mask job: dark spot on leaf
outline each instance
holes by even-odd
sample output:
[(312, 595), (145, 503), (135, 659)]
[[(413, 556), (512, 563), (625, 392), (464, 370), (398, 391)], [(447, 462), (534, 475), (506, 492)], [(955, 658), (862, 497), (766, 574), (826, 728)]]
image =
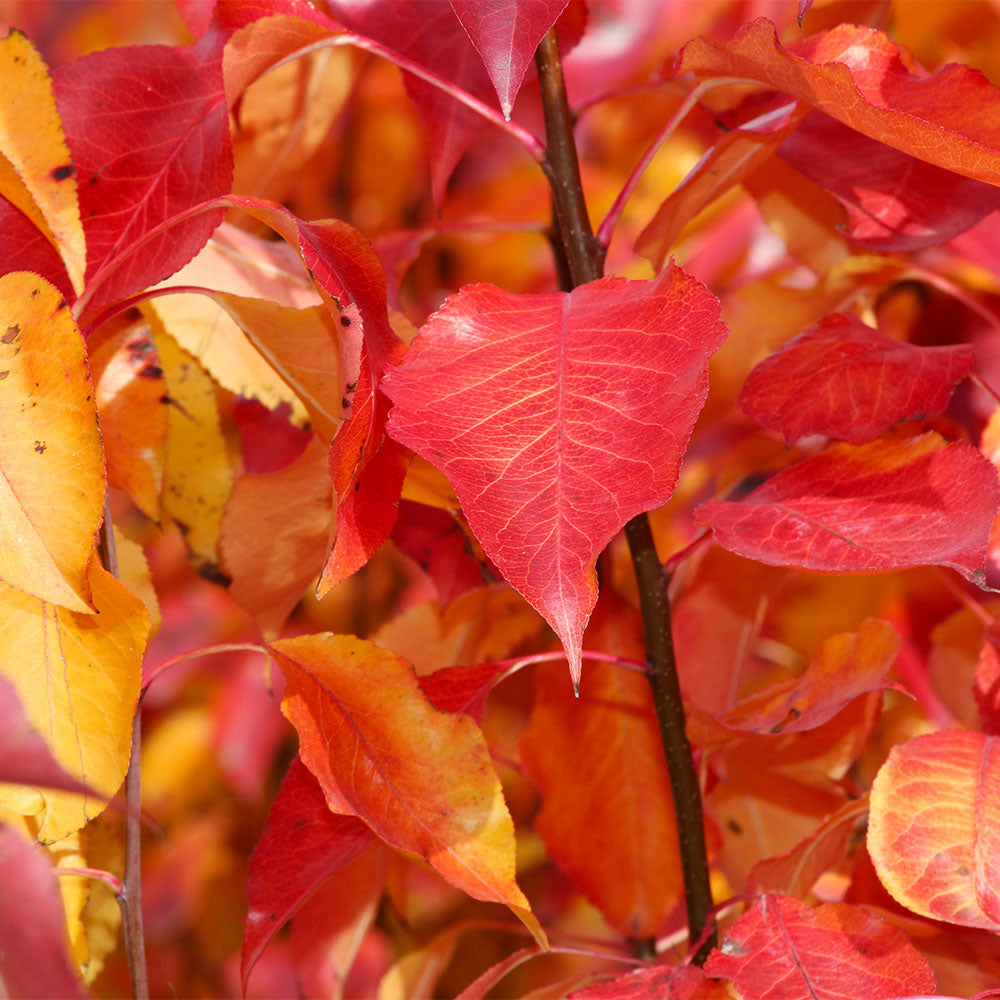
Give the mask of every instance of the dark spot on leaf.
[(8, 327), (6, 331), (0, 339), (0, 342), (6, 344), (10, 344), (19, 339), (20, 333), (20, 327), (17, 323)]
[(36, 440), (34, 444), (34, 449), (36, 453), (40, 454), (44, 453), (47, 447), (46, 443), (42, 441)]
[(341, 326), (347, 327), (351, 325), (351, 320), (349, 317), (341, 315), (340, 320)]
[(225, 587), (231, 585), (231, 578), (225, 573), (220, 568), (216, 563), (206, 561), (198, 566), (197, 570), (200, 575), (211, 582), (218, 584)]
[(37, 297), (40, 293), (40, 289), (36, 288), (31, 293), (31, 298), (33, 298)]
[(352, 393), (356, 391), (357, 386), (357, 382), (347, 384), (346, 388), (347, 392)]
[(76, 172), (75, 168), (71, 165), (63, 165), (52, 170), (51, 174), (54, 180), (58, 181), (62, 181), (75, 176)]
[(729, 819), (727, 822), (727, 826), (730, 830), (732, 832), (737, 835), (742, 835), (743, 830), (740, 824), (734, 819)]
[(60, 311), (66, 308), (68, 304), (66, 300), (62, 299), (57, 307), (57, 311)]
[(0, 380), (6, 379), (9, 375), (10, 374), (9, 370), (2, 370), (4, 371), (0, 371)]
[(341, 402), (343, 408), (347, 408), (351, 406), (351, 401), (347, 396), (343, 397)]
[(360, 488), (360, 482), (356, 482), (354, 488), (355, 492), (358, 492)]
[(88, 182), (92, 185), (96, 184), (98, 180), (98, 173), (96, 172), (92, 174)]
[(163, 377), (163, 372), (162, 368), (154, 364), (148, 364), (138, 371), (138, 376), (142, 378), (153, 379), (159, 379)]
[(958, 874), (964, 877), (968, 876), (970, 873), (970, 869), (964, 865), (960, 865), (958, 869)]

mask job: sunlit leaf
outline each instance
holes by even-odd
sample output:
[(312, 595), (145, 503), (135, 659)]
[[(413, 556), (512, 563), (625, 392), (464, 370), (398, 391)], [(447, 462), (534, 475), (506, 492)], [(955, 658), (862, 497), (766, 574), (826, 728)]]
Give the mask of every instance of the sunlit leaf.
[(667, 965), (656, 965), (634, 970), (608, 982), (586, 987), (569, 994), (569, 1000), (729, 1000), (730, 995), (723, 984), (710, 979), (703, 970), (694, 965), (671, 966)]
[(708, 976), (731, 979), (741, 995), (764, 1000), (815, 1000), (851, 1000), (862, 996), (876, 1000), (894, 1000), (900, 996), (934, 992), (935, 978), (927, 962), (901, 932), (862, 907), (845, 904), (823, 904), (813, 909), (792, 897), (765, 895), (729, 928), (720, 947), (710, 955), (704, 966)]
[(15, 30), (0, 42), (0, 92), (5, 93), (5, 107), (0, 126), (0, 193), (25, 214), (59, 253), (76, 292), (81, 292), (86, 264), (86, 246), (77, 197), (77, 170), (70, 158), (47, 67), (36, 49), (24, 35)]
[(502, 573), (552, 625), (566, 648), (573, 680), (579, 680), (582, 632), (598, 595), (593, 565), (598, 554), (630, 517), (664, 503), (672, 492), (691, 427), (705, 397), (707, 360), (725, 336), (716, 301), (701, 285), (674, 267), (653, 284), (608, 278), (566, 292), (522, 297), (485, 284), (464, 288), (432, 316), (400, 365), (383, 382), (395, 405), (388, 425), (389, 433), (448, 474), (474, 534)]
[(67, 304), (58, 290), (33, 273), (15, 272), (0, 277), (0, 490), (0, 580), (44, 600), (81, 612), (90, 609), (87, 569), (104, 511), (105, 482), (103, 457), (95, 403), (82, 340)]
[(141, 667), (148, 631), (148, 615), (141, 601), (95, 562), (89, 576), (98, 615), (80, 614), (41, 601), (10, 588), (0, 587), (0, 663), (4, 664), (3, 673), (16, 688), (31, 724), (40, 732), (62, 768), (100, 794), (103, 799), (62, 792), (33, 792), (8, 785), (0, 791), (0, 806), (23, 815), (39, 816), (39, 839), (51, 843), (81, 827), (101, 812), (121, 783), (128, 764), (133, 714), (138, 696)]
[(288, 682), (282, 708), (299, 733), (301, 759), (318, 779), (331, 809), (360, 817), (387, 843), (424, 859), (446, 879), (475, 898), (505, 904), (538, 935), (544, 938), (514, 878), (513, 826), (481, 732), (469, 717), (439, 714), (420, 692), (410, 664), (375, 644), (351, 637), (319, 634), (279, 640), (270, 645)]
[(918, 437), (875, 441), (861, 446), (838, 445), (780, 472), (739, 502), (714, 500), (700, 506), (695, 516), (712, 527), (718, 542), (735, 553), (773, 565), (791, 565), (823, 572), (882, 572), (907, 566), (931, 564), (951, 567), (973, 582), (981, 581), (988, 533), (1000, 503), (1000, 482), (994, 467), (966, 442), (946, 443), (933, 432)]
[(893, 748), (872, 785), (868, 846), (879, 877), (893, 897), (914, 912), (939, 920), (997, 931), (1000, 927), (1000, 844), (996, 812), (1000, 797), (1000, 758), (995, 737), (967, 730), (945, 730), (920, 736)]
[(825, 318), (819, 326), (804, 332), (759, 364), (748, 377), (739, 398), (740, 408), (760, 424), (783, 433), (789, 445), (805, 435), (820, 434), (859, 444), (877, 437), (896, 421), (943, 412), (958, 382), (972, 371), (976, 353), (970, 344), (919, 347), (899, 342), (865, 325), (853, 315), (837, 313)]

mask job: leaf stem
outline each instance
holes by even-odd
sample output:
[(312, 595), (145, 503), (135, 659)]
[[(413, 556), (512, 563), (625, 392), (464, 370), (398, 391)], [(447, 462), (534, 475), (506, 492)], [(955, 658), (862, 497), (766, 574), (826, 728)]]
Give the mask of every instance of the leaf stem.
[[(624, 527), (636, 575), (646, 640), (647, 672), (669, 772), (678, 830), (690, 942), (702, 937), (712, 904), (699, 784), (685, 730), (685, 718), (672, 640), (668, 586), (669, 578), (656, 553), (648, 517), (640, 513)], [(546, 127), (547, 147), (543, 168), (550, 182), (556, 215), (574, 284), (597, 280), (602, 275), (605, 251), (595, 238), (587, 213), (556, 35), (551, 29), (539, 46), (536, 56)], [(715, 933), (710, 931), (694, 959), (701, 963), (715, 944)]]
[[(129, 765), (125, 778), (125, 870), (120, 890), (117, 895), (122, 914), (123, 934), (134, 1000), (148, 1000), (149, 995), (141, 896), (141, 787), (140, 762), (142, 694), (140, 692), (133, 719)], [(110, 506), (110, 490), (105, 497), (105, 513), (98, 541), (98, 554), (105, 569), (118, 579), (119, 571)]]

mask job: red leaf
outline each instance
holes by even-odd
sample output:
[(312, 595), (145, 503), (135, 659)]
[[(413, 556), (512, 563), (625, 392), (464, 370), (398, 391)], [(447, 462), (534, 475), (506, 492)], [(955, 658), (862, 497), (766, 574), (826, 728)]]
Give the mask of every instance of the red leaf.
[(920, 915), (972, 927), (1000, 931), (1000, 755), (997, 738), (966, 730), (947, 730), (921, 735), (893, 748), (872, 785), (868, 849), (882, 884), (897, 901)]
[(913, 74), (911, 59), (882, 33), (867, 27), (842, 24), (830, 31), (813, 35), (788, 48), (778, 44), (774, 24), (760, 17), (727, 41), (717, 45), (699, 37), (684, 47), (677, 68), (705, 77), (732, 76), (757, 80), (807, 102), (855, 130), (917, 158), (970, 178), (1000, 184), (1000, 92), (980, 71), (952, 63), (930, 77)]
[(475, 536), (502, 573), (553, 626), (567, 650), (572, 678), (579, 681), (582, 632), (598, 595), (593, 562), (630, 517), (663, 504), (671, 495), (690, 432), (707, 392), (707, 360), (726, 335), (716, 298), (677, 267), (670, 267), (654, 284), (609, 277), (565, 293), (517, 296), (487, 284), (471, 285), (455, 295), (427, 322), (399, 367), (387, 374), (383, 386), (395, 405), (388, 422), (388, 433), (448, 474)]
[(509, 119), (513, 105), (527, 69), (533, 60), (535, 49), (568, 4), (568, 0), (496, 0), (486, 3), (481, 0), (451, 0), (452, 10), (465, 29), (481, 58), (497, 93), (504, 115)]
[(881, 251), (913, 251), (942, 243), (971, 227), (1000, 205), (1000, 191), (991, 184), (961, 176), (906, 154), (849, 128), (824, 114), (813, 111), (780, 147), (779, 155), (800, 172), (835, 195), (847, 209), (850, 220), (849, 239), (869, 249)]
[(449, 604), (455, 597), (481, 586), (488, 578), (484, 568), (471, 552), (467, 537), (452, 515), (443, 510), (403, 499), (399, 504), (397, 520), (391, 537), (401, 551), (415, 560), (434, 582), (441, 605)]
[(944, 412), (956, 384), (972, 371), (976, 356), (972, 345), (921, 347), (896, 341), (865, 325), (854, 315), (837, 313), (825, 318), (819, 325), (794, 338), (754, 368), (740, 393), (739, 406), (757, 423), (783, 433), (789, 445), (805, 435), (820, 434), (858, 444), (875, 438), (897, 421)]
[(40, 275), (57, 287), (67, 301), (73, 301), (75, 294), (64, 265), (53, 245), (24, 213), (5, 198), (0, 197), (0, 260), (5, 261), (5, 270), (15, 270), (30, 271)]
[(722, 984), (712, 980), (699, 968), (693, 965), (681, 966), (667, 966), (659, 965), (634, 970), (611, 981), (583, 988), (570, 994), (568, 1000), (728, 1000), (730, 995)]
[(61, 68), (54, 76), (55, 93), (79, 180), (80, 209), (87, 241), (86, 299), (89, 310), (155, 284), (189, 262), (222, 220), (223, 209), (196, 214), (150, 238), (151, 230), (202, 202), (228, 194), (232, 183), (233, 163), (227, 108), (219, 59), (178, 45), (111, 48), (91, 53)]
[[(329, 6), (334, 16), (352, 31), (370, 38), (405, 56), (488, 104), (492, 98), (492, 88), (479, 55), (449, 3), (413, 3), (408, 0), (330, 0)], [(437, 87), (408, 74), (405, 78), (406, 87), (425, 123), (430, 147), (435, 151), (431, 163), (433, 198), (438, 205), (443, 202), (447, 183), (454, 168), (474, 138), (485, 126), (484, 120)]]
[(441, 711), (456, 714), (468, 714), (478, 722), (482, 722), (487, 697), (500, 678), (510, 668), (506, 663), (485, 663), (472, 666), (458, 666), (442, 668), (419, 678), (420, 688), (433, 705)]
[(5, 996), (18, 998), (85, 997), (90, 995), (70, 968), (66, 944), (66, 921), (62, 900), (54, 877), (39, 850), (10, 828), (0, 825), (0, 883), (4, 888), (0, 902), (0, 974)]
[(954, 568), (973, 583), (982, 580), (987, 538), (1000, 501), (1000, 485), (995, 468), (966, 442), (948, 443), (932, 432), (913, 438), (875, 441), (861, 446), (838, 445), (782, 471), (739, 502), (712, 500), (696, 509), (696, 519), (711, 526), (720, 545), (740, 555), (772, 565), (787, 565), (833, 573), (879, 572), (917, 565), (939, 565)]
[(265, 828), (251, 855), (249, 863), (248, 906), (241, 960), (241, 974), (244, 993), (251, 970), (270, 940), (325, 880), (363, 850), (374, 838), (369, 828), (358, 818), (336, 814), (330, 811), (318, 782), (297, 756), (289, 768), (270, 810)]
[(704, 965), (708, 976), (731, 979), (741, 996), (762, 1000), (879, 1000), (935, 991), (935, 979), (930, 967), (901, 930), (890, 926), (862, 907), (845, 904), (823, 904), (814, 909), (791, 897), (766, 895), (731, 926), (720, 949), (713, 951)]
[(274, 472), (287, 466), (300, 456), (313, 437), (310, 431), (293, 425), (289, 420), (291, 408), (285, 401), (273, 410), (269, 410), (256, 399), (238, 398), (235, 402), (233, 412), (234, 421), (240, 432), (241, 440), (241, 450), (244, 472), (250, 474)]
[(34, 785), (104, 798), (64, 770), (53, 756), (43, 738), (30, 723), (14, 686), (5, 677), (0, 677), (0, 782)]

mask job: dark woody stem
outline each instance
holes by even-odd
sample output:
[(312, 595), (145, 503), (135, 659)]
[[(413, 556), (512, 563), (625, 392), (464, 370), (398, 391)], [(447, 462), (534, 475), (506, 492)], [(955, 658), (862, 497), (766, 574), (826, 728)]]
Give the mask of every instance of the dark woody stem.
[[(647, 671), (671, 783), (678, 832), (690, 941), (697, 941), (705, 929), (712, 903), (699, 783), (685, 729), (685, 718), (673, 646), (668, 590), (669, 578), (656, 552), (648, 517), (640, 513), (624, 527), (636, 576), (646, 641)], [(540, 44), (536, 57), (546, 128), (547, 150), (542, 166), (550, 183), (558, 232), (573, 286), (599, 279), (603, 274), (604, 252), (594, 235), (586, 208), (556, 34), (552, 28)], [(716, 942), (712, 933), (694, 958), (700, 965)]]

